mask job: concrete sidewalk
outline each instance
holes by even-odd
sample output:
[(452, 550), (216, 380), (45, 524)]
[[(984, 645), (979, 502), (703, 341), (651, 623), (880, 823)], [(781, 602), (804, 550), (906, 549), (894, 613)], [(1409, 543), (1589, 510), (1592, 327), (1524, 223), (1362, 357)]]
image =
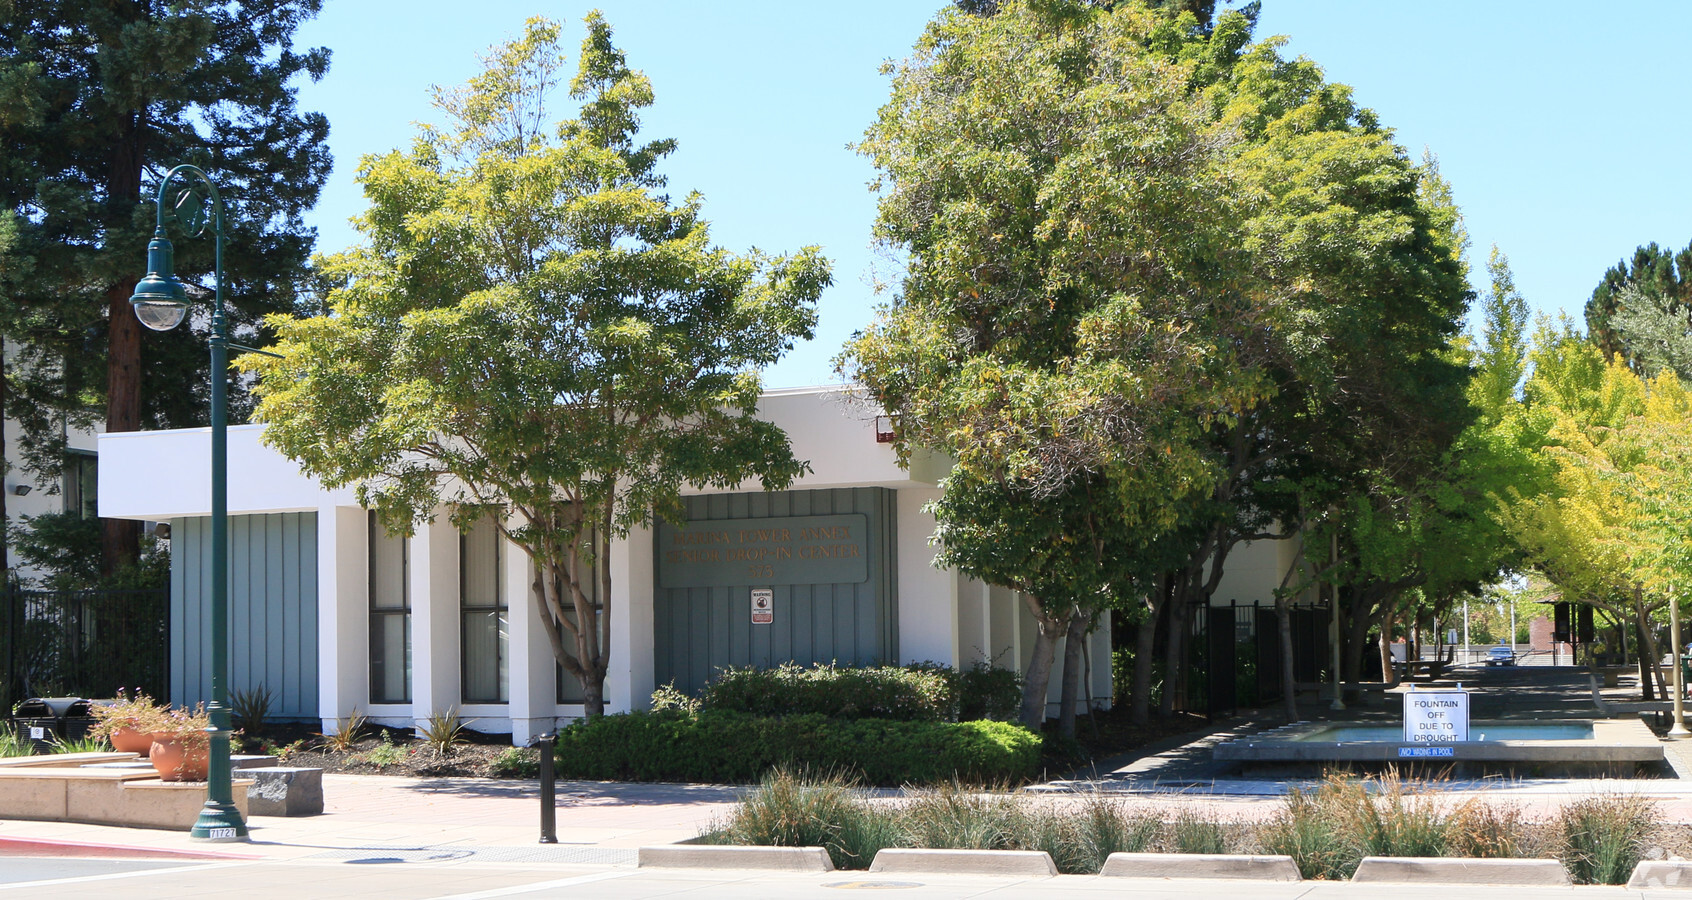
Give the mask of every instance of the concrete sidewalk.
[(330, 774), (324, 776), (325, 813), (317, 816), (291, 818), (257, 817), (249, 821), (249, 843), (212, 844), (194, 840), (183, 832), (50, 822), (0, 820), (0, 854), (9, 842), (30, 841), (133, 848), (147, 851), (206, 852), (279, 860), (308, 858), (357, 859), (377, 852), (406, 861), (469, 859), (504, 862), (633, 864), (635, 847), (678, 842), (695, 837), (715, 819), (726, 815), (744, 789), (726, 786), (565, 782), (558, 783), (557, 844), (539, 844), (539, 792), (537, 782), (472, 779), (428, 779)]

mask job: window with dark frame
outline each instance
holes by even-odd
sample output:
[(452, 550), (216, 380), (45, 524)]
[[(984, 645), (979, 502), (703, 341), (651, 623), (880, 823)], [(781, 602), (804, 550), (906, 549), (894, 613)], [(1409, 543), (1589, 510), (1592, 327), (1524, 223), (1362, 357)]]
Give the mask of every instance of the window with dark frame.
[(64, 511), (78, 513), (82, 519), (97, 518), (97, 455), (91, 452), (73, 451), (67, 454), (63, 476)]
[(499, 575), (502, 551), (500, 534), (494, 520), (484, 517), (460, 537), (461, 626), (461, 694), (464, 703), (508, 703), (508, 637), (509, 614)]
[(370, 695), (370, 703), (411, 703), (412, 662), (411, 645), (411, 608), (409, 600), (409, 542), (405, 537), (389, 535), (371, 511), (369, 516)]

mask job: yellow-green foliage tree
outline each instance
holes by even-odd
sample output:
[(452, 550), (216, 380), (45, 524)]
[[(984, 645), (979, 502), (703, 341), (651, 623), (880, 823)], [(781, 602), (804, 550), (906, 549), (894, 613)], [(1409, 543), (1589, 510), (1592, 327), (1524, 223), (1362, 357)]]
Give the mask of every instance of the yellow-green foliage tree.
[(1549, 489), (1534, 495), (1519, 495), (1505, 510), (1504, 519), (1533, 563), (1555, 584), (1563, 599), (1591, 604), (1616, 622), (1632, 624), (1646, 660), (1659, 659), (1654, 621), (1692, 570), (1692, 554), (1685, 545), (1692, 534), (1692, 423), (1692, 397), (1674, 374), (1666, 370), (1651, 378), (1640, 378), (1619, 355), (1606, 361), (1600, 348), (1565, 325), (1561, 329), (1541, 328), (1534, 354), (1535, 371), (1524, 393), (1525, 416), (1540, 423), (1547, 437), (1545, 453), (1552, 472)]

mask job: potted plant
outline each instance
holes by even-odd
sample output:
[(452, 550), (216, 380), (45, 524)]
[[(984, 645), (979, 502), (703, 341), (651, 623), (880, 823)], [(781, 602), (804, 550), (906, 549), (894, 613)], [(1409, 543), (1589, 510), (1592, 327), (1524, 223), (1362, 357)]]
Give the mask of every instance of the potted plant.
[(117, 700), (99, 702), (91, 706), (90, 715), (98, 721), (88, 732), (92, 736), (104, 738), (118, 751), (145, 755), (149, 753), (154, 733), (169, 727), (169, 711), (155, 703), (146, 693), (137, 690), (132, 697), (119, 688)]
[(206, 730), (211, 724), (202, 704), (198, 704), (192, 709), (176, 707), (165, 710), (160, 724), (156, 725), (148, 756), (162, 781), (207, 781), (209, 765), (209, 737)]

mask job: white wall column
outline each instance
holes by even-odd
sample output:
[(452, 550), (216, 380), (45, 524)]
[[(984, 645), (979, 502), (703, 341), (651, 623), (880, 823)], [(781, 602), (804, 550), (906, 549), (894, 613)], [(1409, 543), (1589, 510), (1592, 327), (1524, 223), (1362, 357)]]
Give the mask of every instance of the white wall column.
[(410, 595), (412, 604), (413, 718), (420, 723), (431, 715), (461, 705), (459, 545), (460, 535), (442, 508), (434, 522), (418, 525), (410, 546)]
[(932, 661), (958, 666), (959, 624), (958, 608), (960, 576), (951, 571), (943, 571), (932, 565), (937, 549), (928, 543), (935, 529), (935, 518), (922, 510), (923, 505), (939, 496), (938, 489), (922, 487), (896, 490), (897, 566), (900, 646), (899, 656), (902, 663)]
[(958, 669), (966, 668), (978, 662), (985, 663), (991, 659), (993, 652), (992, 630), (991, 589), (987, 584), (959, 575), (958, 604), (958, 633), (956, 655)]
[(557, 707), (556, 662), (534, 594), (532, 569), (528, 555), (515, 544), (506, 541), (501, 548), (503, 591), (508, 606), (509, 706), (513, 745), (526, 746), (534, 736), (552, 731), (556, 724)]
[(364, 707), (369, 695), (368, 533), (367, 512), (357, 507), (323, 506), (317, 510), (318, 680), (318, 713), (323, 734), (337, 733), (341, 721)]
[(612, 541), (610, 556), (612, 579), (611, 600), (610, 665), (607, 676), (607, 713), (649, 708), (651, 694), (655, 688), (654, 621), (655, 565), (653, 532), (648, 528), (636, 528), (627, 539)]

